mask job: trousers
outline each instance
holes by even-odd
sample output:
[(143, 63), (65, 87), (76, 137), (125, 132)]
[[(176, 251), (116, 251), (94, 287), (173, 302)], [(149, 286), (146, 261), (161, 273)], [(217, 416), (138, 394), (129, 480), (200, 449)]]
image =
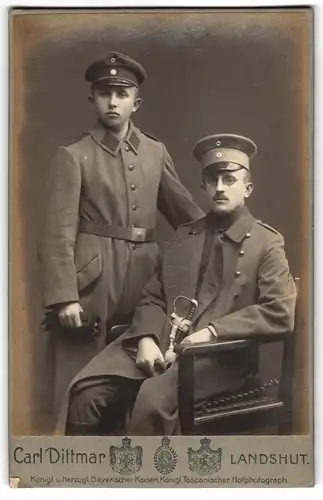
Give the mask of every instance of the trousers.
[[(178, 415), (178, 366), (176, 362), (169, 370), (162, 374), (141, 380), (136, 380), (120, 377), (107, 376), (96, 379), (86, 379), (75, 386), (72, 392), (68, 413), (66, 435), (103, 435), (116, 434), (141, 435), (167, 435), (180, 434), (180, 425)], [(208, 398), (236, 388), (243, 384), (250, 371), (246, 366), (230, 376), (221, 377), (221, 372), (218, 365), (214, 365), (213, 377), (206, 382), (206, 367), (197, 363), (196, 372), (195, 399), (197, 403), (204, 401)]]
[(84, 380), (75, 385), (72, 391), (68, 412), (66, 430), (65, 434), (69, 436), (78, 435), (113, 435), (125, 433), (125, 419), (128, 409), (131, 408), (137, 395), (141, 381), (128, 379), (120, 377), (104, 377), (96, 379)]

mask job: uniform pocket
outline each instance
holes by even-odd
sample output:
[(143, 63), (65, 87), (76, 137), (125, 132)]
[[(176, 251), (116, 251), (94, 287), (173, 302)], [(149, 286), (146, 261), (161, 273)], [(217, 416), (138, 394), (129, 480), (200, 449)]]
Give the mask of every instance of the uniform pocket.
[(80, 291), (95, 281), (102, 273), (103, 268), (102, 263), (102, 257), (101, 253), (98, 253), (89, 261), (81, 268), (77, 270), (77, 282), (78, 290)]

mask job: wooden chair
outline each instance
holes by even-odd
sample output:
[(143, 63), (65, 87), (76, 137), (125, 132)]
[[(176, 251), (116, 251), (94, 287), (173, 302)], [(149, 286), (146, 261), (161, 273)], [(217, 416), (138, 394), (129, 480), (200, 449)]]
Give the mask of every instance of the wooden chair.
[[(297, 314), (296, 314), (294, 331), (281, 335), (273, 334), (245, 340), (219, 341), (215, 343), (194, 345), (185, 347), (179, 350), (178, 354), (179, 370), (179, 384), (178, 388), (180, 421), (182, 434), (186, 435), (199, 434), (224, 434), (228, 435), (253, 434), (292, 434), (293, 375), (295, 340), (298, 334), (297, 329)], [(280, 376), (274, 376), (265, 380), (260, 377), (252, 377), (239, 389), (208, 400), (198, 407), (194, 401), (194, 363), (199, 356), (216, 356), (218, 352), (229, 351), (250, 347), (269, 345), (269, 344), (279, 343), (283, 345), (281, 371)], [(299, 293), (299, 278), (295, 278), (297, 293)]]

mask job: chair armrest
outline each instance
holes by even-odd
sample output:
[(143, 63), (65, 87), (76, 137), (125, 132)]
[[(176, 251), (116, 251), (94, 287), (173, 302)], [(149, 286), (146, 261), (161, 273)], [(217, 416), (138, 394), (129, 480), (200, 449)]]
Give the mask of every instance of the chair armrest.
[(291, 333), (281, 334), (273, 334), (254, 336), (248, 339), (230, 340), (217, 340), (207, 343), (192, 344), (187, 346), (180, 344), (174, 349), (178, 355), (178, 387), (179, 411), (181, 427), (183, 434), (190, 434), (194, 433), (194, 367), (196, 358), (201, 355), (215, 355), (219, 352), (230, 351), (272, 342), (285, 341), (291, 338)]
[(179, 360), (184, 357), (190, 356), (211, 354), (224, 351), (230, 351), (253, 346), (264, 343), (270, 343), (285, 340), (291, 333), (281, 334), (274, 333), (276, 334), (259, 335), (248, 339), (230, 340), (216, 340), (212, 342), (192, 344), (193, 345), (184, 345), (180, 344), (176, 346), (175, 351), (178, 354)]

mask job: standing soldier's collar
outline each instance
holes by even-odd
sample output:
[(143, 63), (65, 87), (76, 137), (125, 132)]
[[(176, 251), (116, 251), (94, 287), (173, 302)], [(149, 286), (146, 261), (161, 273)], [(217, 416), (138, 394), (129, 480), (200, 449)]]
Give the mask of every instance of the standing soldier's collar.
[(97, 143), (112, 155), (117, 156), (124, 142), (126, 142), (137, 155), (138, 153), (139, 146), (140, 144), (140, 132), (130, 121), (130, 125), (128, 133), (124, 140), (120, 140), (116, 137), (110, 132), (106, 129), (98, 122), (89, 132), (89, 133), (96, 143)]
[(135, 128), (131, 121), (129, 132), (126, 138), (126, 141), (137, 155), (138, 153), (138, 151), (140, 143), (140, 133), (138, 129)]

